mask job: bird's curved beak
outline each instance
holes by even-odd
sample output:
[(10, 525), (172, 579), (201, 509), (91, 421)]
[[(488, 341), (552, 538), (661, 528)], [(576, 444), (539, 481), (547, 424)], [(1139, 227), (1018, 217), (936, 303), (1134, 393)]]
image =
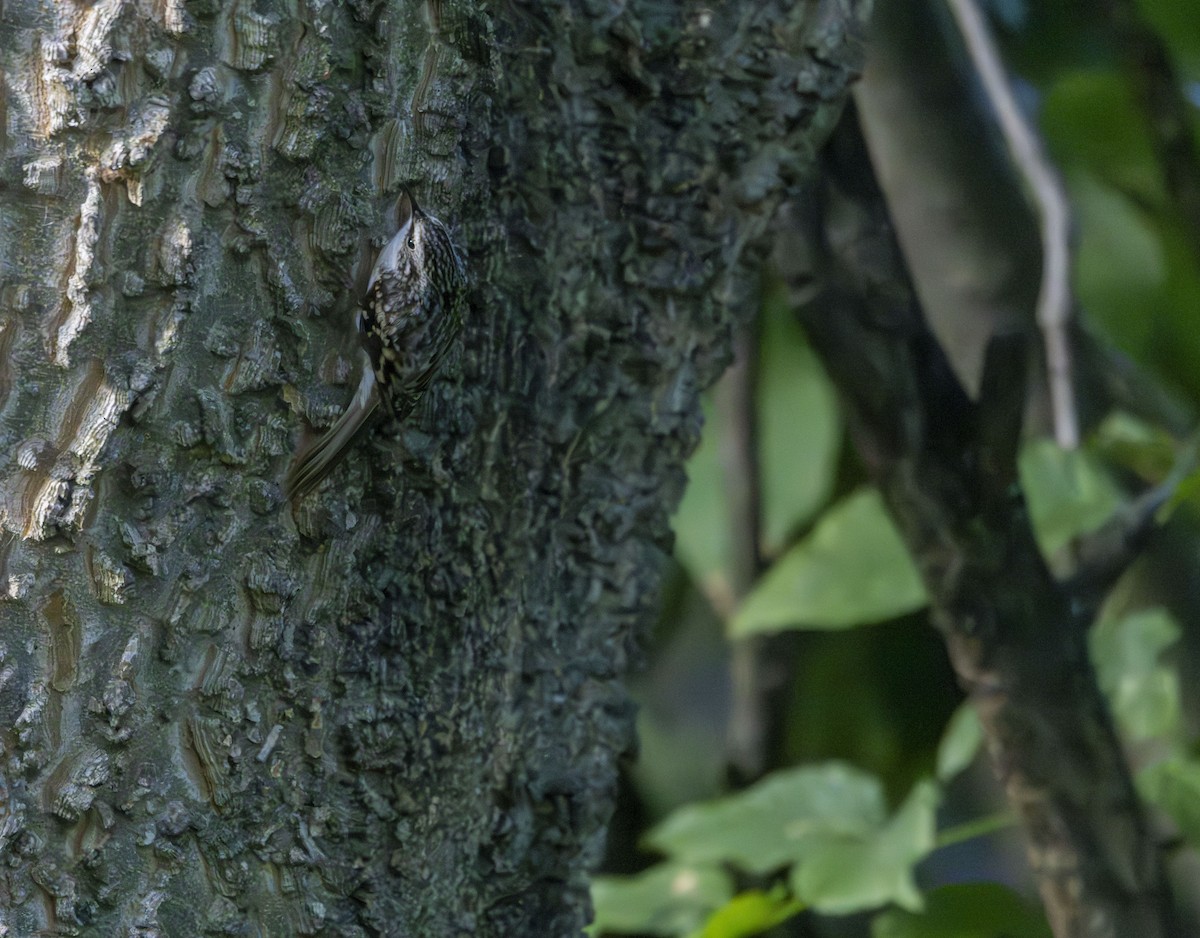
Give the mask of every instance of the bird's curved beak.
[(410, 190), (404, 186), (397, 203), (397, 228), (404, 228), (412, 218), (422, 218), (425, 214), (420, 208)]

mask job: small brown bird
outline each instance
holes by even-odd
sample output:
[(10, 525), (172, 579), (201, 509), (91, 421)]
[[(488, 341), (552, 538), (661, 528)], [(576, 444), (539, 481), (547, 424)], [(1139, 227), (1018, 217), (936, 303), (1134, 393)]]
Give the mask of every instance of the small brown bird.
[(354, 440), (374, 415), (381, 401), (393, 420), (402, 420), (413, 410), (461, 328), (467, 280), (464, 262), (443, 222), (420, 209), (407, 191), (402, 194), (398, 207), (399, 230), (386, 244), (375, 263), (357, 319), (357, 327), (367, 359), (359, 385), (348, 409), (314, 446), (296, 457), (284, 487), (288, 499), (298, 500), (316, 487), (345, 456)]

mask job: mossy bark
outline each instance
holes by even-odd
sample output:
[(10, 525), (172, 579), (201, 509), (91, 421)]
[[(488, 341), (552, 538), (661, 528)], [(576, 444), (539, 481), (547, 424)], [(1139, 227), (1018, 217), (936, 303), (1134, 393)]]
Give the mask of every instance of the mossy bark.
[[(597, 859), (612, 801), (616, 759), (632, 745), (632, 709), (622, 683), (655, 599), (659, 564), (700, 422), (697, 395), (729, 359), (731, 325), (746, 312), (772, 212), (810, 165), (862, 55), (857, 37), (866, 2), (413, 3), (133, 2), (102, 0), (87, 8), (17, 0), (3, 5), (0, 248), (0, 707), (3, 711), (0, 920), (11, 934), (570, 935), (587, 920), (586, 872)], [(473, 296), (462, 343), (406, 426), (375, 431), (317, 495), (292, 511), (279, 488), (301, 428), (329, 424), (349, 398), (358, 365), (351, 313), (401, 184), (453, 227), (469, 255)]]

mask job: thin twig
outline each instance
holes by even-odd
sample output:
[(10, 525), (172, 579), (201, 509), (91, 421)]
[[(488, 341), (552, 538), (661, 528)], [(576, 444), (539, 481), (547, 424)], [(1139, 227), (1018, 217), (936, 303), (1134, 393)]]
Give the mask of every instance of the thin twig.
[(1038, 136), (1019, 108), (985, 19), (974, 0), (947, 0), (1016, 166), (1030, 188), (1039, 218), (1043, 251), (1043, 271), (1037, 304), (1037, 321), (1043, 333), (1056, 441), (1065, 449), (1074, 449), (1079, 443), (1079, 423), (1075, 403), (1071, 347), (1068, 339), (1072, 302), (1070, 286), (1070, 208), (1060, 177), (1044, 152)]
[(1159, 515), (1161, 510), (1176, 494), (1181, 484), (1200, 468), (1200, 430), (1185, 441), (1170, 472), (1159, 484), (1139, 495), (1099, 529), (1080, 539), (1077, 548), (1077, 570), (1065, 584), (1081, 610), (1094, 610), (1099, 606), (1115, 582), (1141, 554), (1150, 537), (1161, 525)]
[[(730, 554), (729, 559), (730, 585), (735, 601), (740, 602), (751, 589), (763, 566), (759, 550), (761, 517), (760, 469), (757, 454), (756, 411), (754, 397), (758, 337), (749, 329), (735, 336), (735, 360), (716, 387), (716, 405), (721, 427), (720, 460), (729, 506)], [(765, 769), (772, 733), (770, 694), (773, 684), (769, 637), (757, 636), (732, 643), (730, 666), (731, 709), (726, 737), (728, 769), (736, 782), (742, 784), (758, 778)]]
[(720, 423), (719, 461), (729, 505), (729, 522), (731, 535), (730, 578), (735, 600), (740, 601), (753, 585), (761, 570), (761, 558), (759, 552), (761, 508), (760, 471), (757, 455), (757, 432), (754, 394), (756, 374), (757, 338), (751, 330), (745, 329), (735, 336), (735, 359), (715, 389), (715, 402)]

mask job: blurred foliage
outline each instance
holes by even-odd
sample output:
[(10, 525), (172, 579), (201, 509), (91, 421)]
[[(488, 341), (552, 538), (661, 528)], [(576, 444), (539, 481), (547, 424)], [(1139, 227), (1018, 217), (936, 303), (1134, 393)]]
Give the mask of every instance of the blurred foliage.
[(981, 883), (977, 884), (944, 886), (929, 892), (925, 909), (918, 913), (892, 909), (877, 917), (871, 931), (872, 938), (1013, 938), (1050, 938), (1051, 932), (1039, 910), (1019, 898), (1011, 890), (996, 884)]
[(601, 877), (593, 883), (593, 899), (596, 910), (593, 933), (608, 931), (620, 933), (632, 932), (666, 936), (692, 934), (717, 909), (729, 902), (732, 894), (731, 877), (718, 868), (663, 863), (635, 876), (619, 878)]
[(1115, 716), (1131, 739), (1177, 740), (1181, 729), (1181, 708), (1177, 670), (1162, 665), (1161, 655), (1175, 645), (1181, 636), (1180, 627), (1163, 609), (1146, 609), (1121, 618), (1101, 620), (1093, 629), (1091, 635), (1091, 653), (1096, 665), (1098, 679), (1110, 702)]
[(747, 890), (732, 899), (713, 914), (698, 933), (698, 938), (740, 938), (744, 936), (757, 935), (803, 911), (803, 904), (789, 897), (787, 890), (781, 887), (777, 887), (768, 893), (758, 890)]
[(928, 602), (918, 574), (876, 490), (864, 488), (826, 510), (810, 533), (778, 559), (744, 599), (729, 623), (732, 639), (788, 627), (834, 629), (854, 627), (865, 623), (886, 621), (921, 608)]
[[(781, 289), (768, 291), (760, 318), (759, 355), (755, 392), (756, 428), (761, 463), (762, 523), (764, 546), (770, 552), (778, 551), (799, 527), (809, 520), (828, 498), (834, 483), (842, 433), (835, 394), (785, 300)], [(673, 523), (677, 535), (676, 556), (698, 582), (720, 595), (730, 589), (726, 572), (730, 546), (729, 525), (730, 510), (721, 469), (720, 434), (708, 431), (688, 464), (689, 485)], [(706, 427), (715, 427), (713, 408), (709, 400), (705, 407)]]
[[(1154, 77), (1141, 73), (1149, 64), (1129, 61), (1128, 36), (1104, 21), (1105, 4), (1069, 3), (1030, 3), (1030, 26), (1012, 35), (1008, 50), (1015, 69), (1031, 64), (1039, 80), (1040, 124), (1052, 154), (1064, 176), (1080, 226), (1075, 285), (1090, 322), (1169, 385), (1197, 398), (1200, 394), (1200, 331), (1194, 327), (1200, 304), (1200, 247), (1167, 183), (1168, 175), (1155, 148), (1153, 118), (1139, 98), (1138, 85)], [(1200, 67), (1200, 5), (1193, 0), (1132, 0), (1174, 56), (1171, 62), (1180, 83), (1179, 94), (1193, 103), (1189, 116), (1195, 129)], [(1056, 46), (1046, 41), (1049, 35), (1086, 39)]]
[(937, 751), (936, 764), (936, 777), (943, 782), (947, 782), (966, 769), (975, 759), (983, 740), (982, 728), (975, 710), (969, 703), (965, 703), (957, 709), (948, 722)]
[[(753, 344), (753, 424), (758, 474), (760, 574), (745, 596), (735, 595), (733, 519), (724, 449), (734, 437), (709, 399), (704, 438), (689, 466), (690, 486), (675, 521), (677, 545), (657, 646), (635, 691), (642, 701), (640, 761), (629, 772), (630, 797), (642, 810), (631, 830), (641, 852), (614, 843), (609, 868), (626, 873), (596, 878), (594, 934), (738, 938), (757, 934), (886, 938), (1039, 938), (1050, 935), (984, 755), (981, 721), (957, 689), (915, 568), (847, 441), (833, 391), (778, 288), (768, 284)], [(1005, 53), (1067, 185), (1078, 225), (1074, 283), (1085, 324), (1141, 366), (1143, 378), (1194, 414), (1200, 401), (1200, 245), (1170, 186), (1139, 83), (1143, 81), (1103, 3), (988, 0)], [(1195, 630), (1183, 627), (1200, 612), (1199, 472), (1175, 478), (1177, 467), (1195, 461), (1196, 441), (1179, 440), (1166, 428), (1116, 408), (1091, 430), (1081, 450), (1065, 453), (1047, 439), (1029, 439), (1019, 455), (1020, 482), (1041, 549), (1056, 571), (1070, 570), (1078, 544), (1154, 486), (1172, 486), (1160, 519), (1169, 519), (1173, 552), (1159, 551), (1125, 577), (1089, 636), (1095, 671), (1132, 752), (1139, 792), (1191, 847), (1200, 846), (1200, 759), (1196, 743), (1196, 674), (1179, 666), (1200, 656)], [(782, 744), (762, 779), (738, 791), (725, 787), (726, 735), (737, 691), (736, 651), (764, 641), (783, 651)], [(1130, 0), (1168, 51), (1194, 126), (1200, 91), (1200, 1)]]
[(1200, 6), (1193, 0), (1138, 0), (1137, 6), (1169, 48), (1175, 65), (1180, 70), (1185, 81), (1193, 83), (1200, 80), (1200, 31), (1196, 27)]
[(1096, 530), (1109, 520), (1122, 501), (1120, 492), (1088, 450), (1064, 451), (1048, 439), (1033, 440), (1023, 448), (1018, 460), (1021, 482), (1034, 530), (1044, 554), (1052, 557), (1079, 537)]

